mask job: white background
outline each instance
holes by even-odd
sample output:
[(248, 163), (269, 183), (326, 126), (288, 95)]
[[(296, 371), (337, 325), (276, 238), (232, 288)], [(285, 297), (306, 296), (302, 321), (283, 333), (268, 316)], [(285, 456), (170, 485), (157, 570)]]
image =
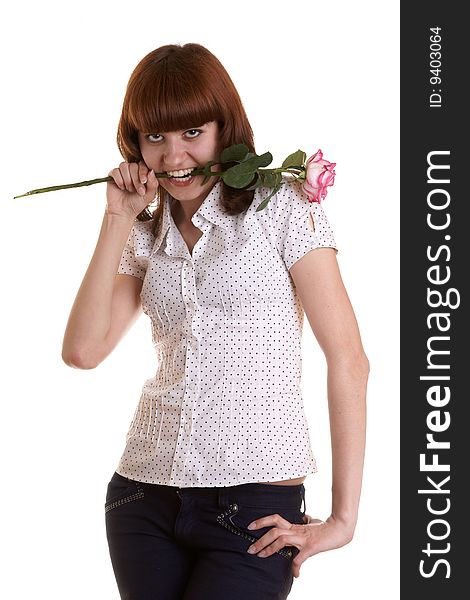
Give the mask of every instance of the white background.
[[(144, 381), (156, 371), (148, 319), (144, 314), (116, 349), (96, 370), (82, 371), (69, 368), (61, 361), (61, 344), (69, 312), (95, 246), (105, 205), (105, 185), (12, 200), (13, 196), (34, 188), (106, 176), (121, 160), (114, 138), (128, 77), (141, 58), (155, 48), (166, 43), (199, 42), (212, 51), (227, 69), (239, 91), (253, 127), (258, 152), (272, 151), (274, 167), (299, 147), (311, 155), (320, 147), (326, 158), (337, 163), (335, 183), (323, 205), (334, 230), (339, 249), (338, 260), (359, 324), (371, 367), (368, 397), (368, 441), (360, 515), (353, 543), (306, 560), (289, 598), (367, 599), (396, 600), (399, 596), (399, 397), (398, 329), (399, 203), (398, 189), (399, 2), (348, 1), (246, 2), (73, 2), (10, 2), (1, 26), (2, 88), (2, 198), (0, 203), (2, 230), (1, 415), (2, 541), (7, 557), (2, 561), (3, 589), (8, 600), (29, 598), (117, 600), (118, 596), (105, 537), (103, 504), (107, 485), (124, 447), (125, 436)], [(304, 399), (320, 473), (305, 480), (308, 515), (328, 517), (331, 485), (324, 360), (306, 320), (304, 334)]]

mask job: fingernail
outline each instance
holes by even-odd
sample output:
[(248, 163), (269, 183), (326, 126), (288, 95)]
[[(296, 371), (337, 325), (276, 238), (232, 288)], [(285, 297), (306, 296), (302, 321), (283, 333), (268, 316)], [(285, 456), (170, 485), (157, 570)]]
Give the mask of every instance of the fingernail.
[(257, 528), (256, 527), (256, 522), (253, 522), (249, 524), (247, 528), (249, 529), (249, 530)]
[(146, 177), (142, 177), (141, 179), (141, 183), (145, 184), (147, 182), (147, 178)]
[(256, 550), (251, 546), (250, 546), (247, 551), (248, 553), (252, 554), (256, 552)]
[(144, 195), (145, 193), (145, 188), (143, 187), (139, 187), (139, 194)]

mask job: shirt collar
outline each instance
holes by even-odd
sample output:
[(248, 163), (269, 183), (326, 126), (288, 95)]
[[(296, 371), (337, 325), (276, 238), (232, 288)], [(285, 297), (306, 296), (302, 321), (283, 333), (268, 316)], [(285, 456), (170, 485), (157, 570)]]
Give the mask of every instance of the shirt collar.
[[(226, 230), (230, 229), (237, 215), (230, 215), (225, 213), (220, 201), (221, 197), (223, 181), (219, 180), (212, 188), (209, 193), (191, 219), (195, 226), (199, 225), (199, 218), (202, 217), (209, 222)], [(164, 203), (161, 228), (152, 248), (152, 254), (156, 253), (160, 247), (170, 227), (171, 222), (173, 218), (170, 211), (172, 204), (175, 201), (165, 192), (163, 201)]]

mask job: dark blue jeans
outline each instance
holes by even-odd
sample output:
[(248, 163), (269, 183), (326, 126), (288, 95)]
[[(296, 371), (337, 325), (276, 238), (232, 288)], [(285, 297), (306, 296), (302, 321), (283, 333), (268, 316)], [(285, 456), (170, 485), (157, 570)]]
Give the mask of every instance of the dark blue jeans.
[(251, 483), (227, 487), (183, 488), (138, 482), (114, 473), (108, 485), (105, 507), (106, 530), (112, 564), (120, 594), (122, 600), (270, 600), (287, 598), (293, 584), (292, 561), (298, 551), (294, 546), (286, 546), (267, 558), (247, 553), (248, 547), (272, 527), (248, 531), (247, 524), (260, 517), (277, 513), (292, 523), (302, 524), (305, 511), (305, 485), (278, 485)]

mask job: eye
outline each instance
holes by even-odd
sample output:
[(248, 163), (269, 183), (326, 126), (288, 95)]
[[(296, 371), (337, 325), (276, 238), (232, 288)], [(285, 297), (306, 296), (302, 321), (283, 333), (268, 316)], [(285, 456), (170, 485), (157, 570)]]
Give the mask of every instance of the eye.
[(185, 132), (185, 134), (190, 134), (188, 137), (191, 139), (193, 139), (197, 137), (199, 137), (199, 135), (203, 133), (202, 130), (198, 129), (190, 129)]
[(162, 137), (161, 134), (149, 134), (145, 136), (147, 140), (151, 142), (155, 142), (160, 141), (159, 139), (155, 139), (155, 138)]

